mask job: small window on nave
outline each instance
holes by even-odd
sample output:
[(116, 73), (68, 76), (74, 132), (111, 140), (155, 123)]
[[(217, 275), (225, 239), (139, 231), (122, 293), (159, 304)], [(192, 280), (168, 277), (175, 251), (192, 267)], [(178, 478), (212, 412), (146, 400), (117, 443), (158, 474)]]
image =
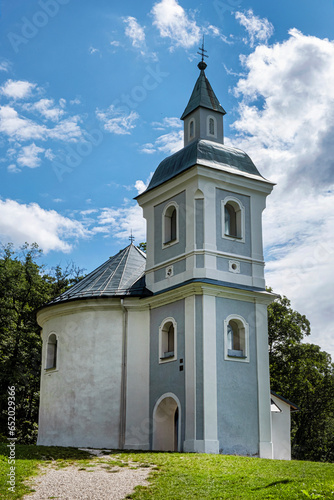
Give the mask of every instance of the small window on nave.
[(52, 369), (56, 369), (57, 365), (57, 338), (55, 334), (50, 334), (48, 340), (47, 346), (46, 361), (46, 368), (47, 370)]

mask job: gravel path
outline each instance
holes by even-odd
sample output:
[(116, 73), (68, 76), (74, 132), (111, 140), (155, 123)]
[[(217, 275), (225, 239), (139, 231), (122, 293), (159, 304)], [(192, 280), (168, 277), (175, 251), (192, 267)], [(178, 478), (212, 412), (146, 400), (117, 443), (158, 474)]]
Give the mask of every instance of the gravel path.
[(22, 500), (44, 500), (55, 499), (78, 500), (121, 500), (132, 492), (137, 485), (148, 486), (147, 478), (152, 469), (148, 468), (142, 468), (136, 464), (132, 464), (128, 467), (124, 467), (112, 466), (113, 459), (108, 456), (103, 458), (103, 460), (93, 459), (90, 463), (84, 470), (80, 470), (80, 466), (72, 465), (65, 468), (59, 468), (53, 464), (46, 467), (41, 467), (41, 474), (28, 483), (36, 492), (24, 496)]

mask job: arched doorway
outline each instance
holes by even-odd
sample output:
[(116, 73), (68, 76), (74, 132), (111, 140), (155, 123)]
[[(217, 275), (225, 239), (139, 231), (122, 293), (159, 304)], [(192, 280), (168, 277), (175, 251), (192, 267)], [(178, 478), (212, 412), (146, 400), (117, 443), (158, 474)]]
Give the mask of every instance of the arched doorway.
[(169, 393), (162, 396), (156, 403), (153, 413), (153, 450), (160, 451), (176, 451), (180, 450), (180, 404), (176, 396)]

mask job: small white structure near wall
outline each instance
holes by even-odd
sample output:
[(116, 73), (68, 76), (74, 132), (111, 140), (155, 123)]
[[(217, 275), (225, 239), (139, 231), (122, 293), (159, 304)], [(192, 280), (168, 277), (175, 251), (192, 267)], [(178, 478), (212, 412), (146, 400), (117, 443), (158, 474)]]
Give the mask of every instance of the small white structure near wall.
[(294, 404), (272, 391), (271, 392), (271, 408), (272, 430), (273, 456), (274, 459), (283, 460), (291, 460), (291, 442), (290, 438), (291, 422), (291, 411), (298, 411), (299, 408)]

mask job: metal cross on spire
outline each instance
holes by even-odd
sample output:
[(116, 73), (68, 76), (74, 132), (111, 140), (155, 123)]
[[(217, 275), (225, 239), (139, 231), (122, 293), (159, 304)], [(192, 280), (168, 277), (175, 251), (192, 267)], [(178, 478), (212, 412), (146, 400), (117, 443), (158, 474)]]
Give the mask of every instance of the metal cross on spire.
[(135, 238), (132, 233), (132, 228), (131, 230), (131, 234), (129, 238), (129, 240), (131, 241), (131, 245), (135, 239)]
[(199, 48), (199, 51), (201, 52), (197, 52), (202, 58), (199, 64), (198, 63), (198, 68), (201, 70), (206, 70), (204, 69), (208, 66), (207, 65), (204, 60), (205, 56), (207, 59), (209, 56), (205, 54), (208, 51), (204, 49), (204, 34), (203, 36), (202, 45), (203, 46)]

